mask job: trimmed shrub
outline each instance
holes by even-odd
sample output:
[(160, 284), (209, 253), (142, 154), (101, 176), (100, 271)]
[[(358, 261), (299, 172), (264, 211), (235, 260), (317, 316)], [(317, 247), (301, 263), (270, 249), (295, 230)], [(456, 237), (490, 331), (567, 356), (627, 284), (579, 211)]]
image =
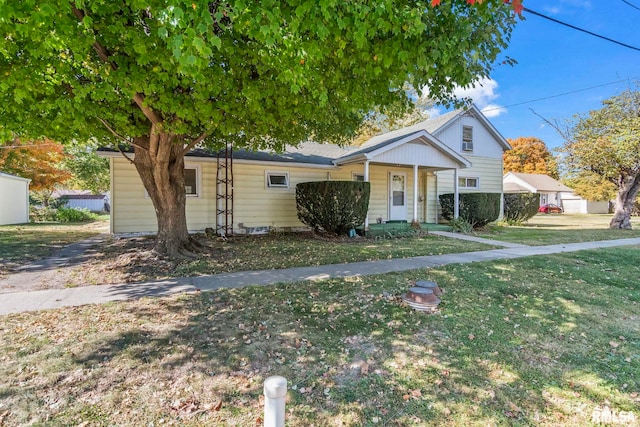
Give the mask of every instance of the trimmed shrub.
[(370, 182), (345, 181), (317, 181), (296, 184), (296, 198), (298, 217), (300, 221), (317, 232), (324, 232), (336, 234), (347, 234), (352, 229), (363, 224), (367, 214), (370, 195)]
[[(497, 220), (500, 214), (500, 193), (461, 193), (459, 196), (459, 217), (473, 225), (474, 228), (480, 228), (491, 222)], [(454, 193), (449, 193), (440, 195), (440, 203), (443, 217), (448, 220), (454, 219)]]
[(520, 193), (516, 194), (504, 194), (504, 219), (507, 223), (520, 224), (525, 222), (537, 214), (540, 201), (540, 195), (532, 193)]

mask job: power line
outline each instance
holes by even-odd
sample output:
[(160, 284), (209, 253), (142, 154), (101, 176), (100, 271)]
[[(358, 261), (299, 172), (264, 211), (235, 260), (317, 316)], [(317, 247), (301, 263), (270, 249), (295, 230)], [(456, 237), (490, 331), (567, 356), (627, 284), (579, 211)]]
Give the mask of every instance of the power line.
[(621, 0), (621, 1), (635, 9), (640, 10), (640, 7), (637, 6), (633, 4), (626, 0)]
[(622, 79), (585, 88), (578, 89), (566, 92), (539, 98), (521, 102), (504, 106), (497, 107), (489, 109), (482, 109), (483, 113), (485, 112), (499, 110), (522, 105), (535, 102), (551, 99), (572, 94), (586, 91), (606, 86), (623, 82), (639, 78), (640, 77), (630, 77), (628, 78)]
[(600, 35), (590, 31), (573, 25), (556, 19), (532, 10), (528, 8), (524, 7), (523, 10), (527, 12), (540, 17), (551, 21), (570, 28), (577, 30), (604, 40), (608, 41), (633, 50), (640, 51), (640, 48), (618, 41), (605, 36)]

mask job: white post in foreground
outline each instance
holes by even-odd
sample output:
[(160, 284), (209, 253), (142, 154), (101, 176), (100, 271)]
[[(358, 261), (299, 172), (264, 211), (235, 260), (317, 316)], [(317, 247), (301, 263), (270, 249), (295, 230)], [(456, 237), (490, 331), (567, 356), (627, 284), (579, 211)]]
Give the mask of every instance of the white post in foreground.
[(265, 406), (264, 409), (264, 427), (285, 427), (285, 400), (287, 389), (287, 379), (281, 376), (271, 376), (265, 380), (264, 385)]

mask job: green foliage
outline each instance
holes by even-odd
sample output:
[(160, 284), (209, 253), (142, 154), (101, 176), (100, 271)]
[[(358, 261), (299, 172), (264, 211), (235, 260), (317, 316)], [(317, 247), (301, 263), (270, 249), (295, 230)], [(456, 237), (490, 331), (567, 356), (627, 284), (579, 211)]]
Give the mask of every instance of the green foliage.
[(516, 19), (511, 7), (500, 0), (488, 0), (472, 6), (464, 0), (450, 0), (434, 8), (428, 0), (411, 2), (383, 0), (377, 2), (291, 1), (186, 2), (153, 0), (142, 2), (28, 0), (0, 4), (0, 75), (0, 131), (6, 135), (46, 135), (61, 141), (87, 141), (93, 137), (118, 143), (136, 137), (150, 135), (153, 120), (165, 132), (183, 137), (187, 142), (206, 134), (211, 137), (204, 142), (216, 148), (229, 141), (238, 146), (279, 149), (288, 143), (296, 144), (312, 135), (318, 141), (346, 142), (355, 132), (364, 116), (378, 105), (387, 110), (404, 109), (410, 101), (403, 88), (407, 82), (416, 88), (428, 88), (431, 98), (450, 104), (455, 86), (466, 86), (488, 75), (499, 53), (506, 48)]
[(56, 208), (45, 206), (37, 206), (31, 205), (29, 209), (30, 209), (30, 222), (53, 222), (57, 221), (57, 214), (58, 210)]
[(449, 219), (449, 224), (454, 232), (457, 232), (467, 234), (473, 232), (474, 224), (461, 217), (456, 218)]
[[(473, 225), (474, 228), (480, 228), (491, 222), (495, 221), (500, 215), (500, 193), (461, 193), (459, 196), (459, 217)], [(454, 219), (454, 193), (448, 193), (439, 196), (443, 217), (448, 220)]]
[(594, 173), (585, 171), (578, 171), (577, 173), (572, 175), (563, 177), (563, 183), (574, 190), (576, 194), (588, 200), (597, 201), (607, 201), (614, 200), (616, 196), (616, 187), (613, 183)]
[(522, 224), (537, 214), (540, 203), (540, 195), (533, 193), (520, 193), (516, 194), (504, 194), (504, 219), (507, 223), (514, 224)]
[(80, 222), (84, 222), (95, 221), (100, 217), (96, 214), (91, 212), (85, 208), (73, 208), (59, 207), (57, 211), (56, 217), (57, 221), (64, 223), (71, 222), (75, 223)]
[(99, 215), (91, 212), (85, 208), (50, 207), (48, 206), (42, 207), (34, 206), (30, 206), (30, 220), (33, 222), (50, 222), (73, 223), (87, 222), (94, 221), (99, 219)]
[(67, 186), (71, 185), (72, 188), (92, 191), (95, 194), (103, 193), (109, 190), (110, 182), (109, 160), (98, 156), (95, 152), (96, 146), (95, 141), (86, 146), (69, 146), (65, 147), (65, 152), (67, 156), (64, 161), (64, 167), (71, 172), (73, 176)]
[(634, 203), (640, 190), (640, 91), (629, 90), (604, 101), (602, 109), (589, 112), (588, 116), (579, 117), (561, 151), (565, 153), (565, 164), (570, 176), (596, 176), (613, 184), (617, 191), (615, 212), (610, 224), (610, 228), (631, 228), (630, 218)]
[(346, 234), (351, 230), (363, 224), (367, 215), (370, 193), (370, 182), (345, 181), (316, 181), (296, 184), (296, 200), (299, 220), (318, 232), (326, 232), (336, 234)]
[(113, 145), (127, 143), (134, 146), (136, 168), (156, 208), (159, 235), (171, 237), (157, 240), (156, 251), (174, 256), (189, 245), (184, 202), (182, 162), (187, 151), (199, 145), (216, 150), (232, 143), (235, 148), (279, 150), (312, 138), (317, 141), (349, 142), (366, 115), (377, 108), (386, 113), (405, 110), (411, 101), (404, 84), (427, 91), (432, 99), (451, 105), (456, 87), (467, 87), (489, 75), (500, 52), (506, 48), (516, 20), (512, 6), (501, 0), (486, 0), (473, 5), (464, 0), (450, 0), (434, 8), (431, 1), (378, 0), (374, 3), (360, 1), (304, 0), (277, 2), (270, 0), (242, 0), (231, 2), (160, 0), (136, 1), (25, 0), (0, 3), (0, 140), (16, 137), (30, 139), (44, 135), (58, 141), (96, 141)]

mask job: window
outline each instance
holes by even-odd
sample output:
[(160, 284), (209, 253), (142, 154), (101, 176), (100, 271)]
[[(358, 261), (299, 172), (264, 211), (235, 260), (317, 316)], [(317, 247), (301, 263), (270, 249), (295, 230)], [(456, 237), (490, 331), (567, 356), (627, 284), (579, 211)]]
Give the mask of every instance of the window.
[(185, 191), (187, 196), (198, 196), (198, 172), (196, 168), (185, 168), (184, 173), (185, 187)]
[(478, 189), (479, 187), (479, 178), (473, 177), (474, 178), (466, 177), (459, 177), (458, 180), (458, 187), (460, 188), (473, 189)]
[[(184, 172), (185, 192), (188, 197), (200, 197), (199, 193), (200, 189), (200, 179), (199, 168), (195, 166), (185, 166)], [(150, 197), (148, 193), (145, 188), (144, 193), (145, 199)]]
[(355, 181), (360, 182), (364, 182), (365, 180), (364, 174), (358, 173), (353, 173), (352, 176), (352, 180)]
[(289, 188), (289, 176), (287, 172), (266, 172), (266, 179), (267, 187), (272, 188)]
[(473, 151), (473, 128), (470, 126), (463, 126), (462, 133), (462, 150), (465, 151)]

